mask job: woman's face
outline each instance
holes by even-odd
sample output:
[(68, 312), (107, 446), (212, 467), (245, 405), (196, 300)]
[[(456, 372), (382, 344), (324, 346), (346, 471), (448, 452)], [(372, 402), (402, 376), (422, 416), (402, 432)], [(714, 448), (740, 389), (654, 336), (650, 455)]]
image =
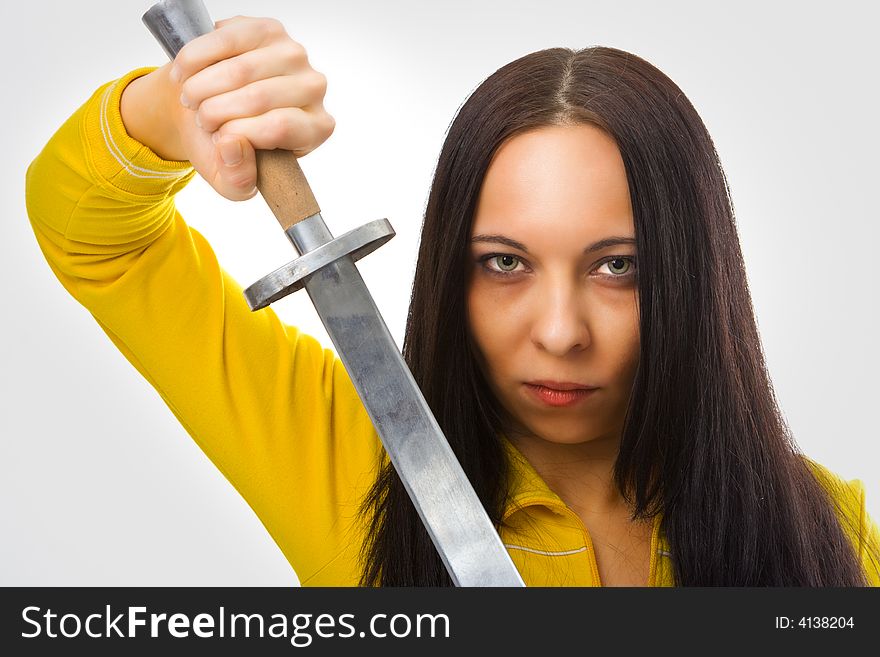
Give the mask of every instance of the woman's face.
[(468, 289), (469, 325), (490, 385), (515, 423), (513, 430), (554, 443), (577, 444), (600, 439), (618, 440), (638, 360), (639, 342), (634, 227), (625, 169), (617, 145), (605, 132), (591, 125), (545, 127), (517, 135), (500, 147), (488, 170), (480, 195), (471, 236), (472, 271)]

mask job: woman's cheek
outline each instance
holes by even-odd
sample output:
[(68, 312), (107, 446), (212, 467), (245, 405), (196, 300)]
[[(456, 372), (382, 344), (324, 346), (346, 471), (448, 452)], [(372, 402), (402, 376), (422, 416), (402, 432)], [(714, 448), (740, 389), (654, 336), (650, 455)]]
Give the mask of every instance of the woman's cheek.
[(640, 345), (637, 296), (608, 295), (605, 299), (593, 299), (591, 327), (592, 331), (592, 348), (598, 352), (601, 362), (605, 363), (607, 373), (624, 390), (628, 391), (634, 378), (639, 361)]

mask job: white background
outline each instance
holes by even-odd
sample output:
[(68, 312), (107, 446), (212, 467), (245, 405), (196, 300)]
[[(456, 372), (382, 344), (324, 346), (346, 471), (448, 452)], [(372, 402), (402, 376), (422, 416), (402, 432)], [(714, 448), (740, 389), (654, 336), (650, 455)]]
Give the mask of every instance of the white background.
[[(609, 45), (634, 52), (659, 67), (681, 86), (708, 125), (729, 178), (754, 301), (771, 374), (785, 415), (803, 452), (845, 477), (865, 481), (870, 514), (880, 519), (880, 432), (877, 425), (878, 311), (875, 249), (880, 235), (876, 197), (880, 143), (875, 11), (871, 3), (729, 2), (444, 1), (306, 2), (206, 0), (215, 20), (242, 13), (277, 17), (308, 50), (314, 67), (329, 76), (327, 107), (337, 120), (337, 131), (325, 145), (302, 162), (333, 232), (388, 216), (399, 235), (360, 266), (397, 341), (401, 341), (422, 211), (445, 130), (465, 96), (498, 67), (530, 51), (555, 46)], [(139, 20), (150, 1), (12, 3), (5, 9), (3, 49), (1, 278), (4, 292), (0, 347), (0, 585), (292, 585), (297, 577), (251, 510), (182, 430), (158, 396), (113, 347), (86, 311), (67, 296), (44, 262), (28, 225), (23, 201), (25, 168), (58, 126), (102, 84), (142, 65), (161, 65), (166, 58)], [(238, 204), (227, 202), (197, 178), (177, 199), (185, 218), (210, 238), (223, 264), (242, 284), (250, 284), (294, 255), (260, 199)], [(306, 297), (276, 303), (277, 313), (329, 343)]]

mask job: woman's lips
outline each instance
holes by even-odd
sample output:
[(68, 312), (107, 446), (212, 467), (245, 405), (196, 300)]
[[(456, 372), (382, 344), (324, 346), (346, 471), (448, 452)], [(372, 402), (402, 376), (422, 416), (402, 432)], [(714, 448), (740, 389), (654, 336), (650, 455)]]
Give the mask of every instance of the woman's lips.
[(536, 381), (523, 384), (530, 397), (548, 406), (555, 407), (564, 407), (576, 404), (584, 400), (597, 390), (597, 388), (586, 387), (581, 384), (565, 382)]

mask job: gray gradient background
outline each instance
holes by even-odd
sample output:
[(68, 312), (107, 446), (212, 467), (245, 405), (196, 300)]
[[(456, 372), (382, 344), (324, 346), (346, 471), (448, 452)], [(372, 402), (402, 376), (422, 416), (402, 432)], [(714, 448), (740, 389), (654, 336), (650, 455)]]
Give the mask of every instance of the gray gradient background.
[[(880, 351), (875, 340), (878, 312), (875, 248), (880, 234), (876, 196), (878, 165), (876, 18), (870, 3), (663, 2), (319, 2), (207, 0), (214, 19), (240, 14), (276, 16), (309, 51), (312, 64), (330, 78), (326, 104), (339, 123), (331, 140), (302, 161), (329, 224), (337, 233), (378, 217), (389, 217), (399, 235), (360, 267), (397, 340), (401, 341), (422, 211), (444, 131), (461, 102), (481, 80), (512, 59), (542, 47), (603, 44), (629, 50), (657, 65), (681, 86), (708, 125), (730, 180), (752, 292), (770, 370), (786, 418), (804, 452), (842, 475), (865, 481), (871, 515), (880, 519), (880, 451), (876, 416)], [(248, 506), (187, 436), (152, 389), (113, 347), (86, 311), (68, 297), (43, 260), (26, 220), (23, 196), (25, 169), (54, 130), (101, 84), (139, 66), (163, 64), (165, 57), (139, 21), (150, 1), (11, 3), (6, 9), (7, 36), (2, 41), (4, 67), (2, 213), (0, 275), (5, 291), (0, 344), (0, 585), (293, 585), (296, 575)], [(228, 203), (197, 178), (177, 199), (183, 215), (212, 241), (223, 265), (246, 285), (293, 256), (261, 200)], [(327, 340), (305, 295), (276, 304), (280, 316)]]

